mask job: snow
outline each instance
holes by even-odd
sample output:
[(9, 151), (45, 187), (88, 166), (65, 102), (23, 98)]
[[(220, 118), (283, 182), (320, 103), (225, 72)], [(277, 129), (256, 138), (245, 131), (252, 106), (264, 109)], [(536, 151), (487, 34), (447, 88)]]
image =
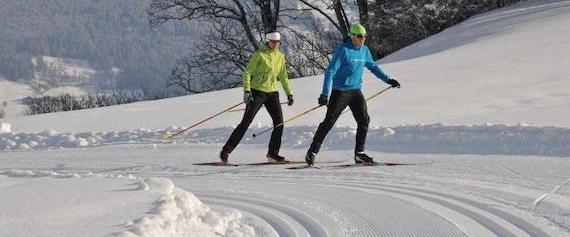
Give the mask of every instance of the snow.
[[(367, 151), (378, 160), (411, 165), (341, 168), (337, 166), (351, 163), (356, 123), (350, 114), (343, 115), (328, 135), (317, 159), (318, 169), (288, 170), (301, 164), (273, 165), (250, 165), (264, 160), (269, 134), (251, 137), (272, 125), (269, 116), (262, 109), (239, 146), (229, 157), (238, 167), (201, 166), (195, 164), (216, 161), (221, 147), (242, 116), (241, 112), (228, 112), (165, 143), (162, 138), (227, 108), (241, 99), (241, 88), (182, 97), (95, 109), (2, 119), (13, 127), (0, 137), (0, 236), (403, 236), (570, 236), (570, 111), (570, 86), (568, 79), (570, 24), (570, 1), (529, 1), (478, 16), (387, 57), (382, 63), (384, 70), (402, 83), (402, 89), (391, 89), (368, 103), (371, 120), (367, 144)], [(281, 155), (301, 163), (325, 110), (321, 108), (285, 126)], [(282, 108), (287, 118), (314, 106), (322, 86), (322, 75), (292, 80), (296, 105)], [(387, 87), (369, 73), (365, 73), (365, 94), (370, 95)]]
[[(369, 127), (368, 149), (374, 151), (406, 153), (489, 154), (531, 155), (570, 156), (570, 128), (552, 127), (539, 127), (522, 124), (517, 125), (491, 124), (462, 126), (456, 125), (435, 124), (425, 125), (414, 125), (391, 127)], [(165, 134), (172, 134), (177, 130), (176, 126), (165, 130), (139, 129), (130, 131), (94, 132), (71, 133), (52, 130), (47, 130), (37, 133), (12, 133), (0, 135), (0, 150), (6, 151), (31, 150), (47, 150), (92, 147), (121, 144), (130, 144), (151, 143), (155, 146), (160, 143)], [(190, 131), (180, 136), (175, 137), (175, 142), (188, 144), (195, 143), (205, 144), (216, 143), (224, 143), (228, 135), (233, 131), (234, 127), (221, 127), (213, 129), (202, 129), (195, 131)], [(303, 148), (308, 147), (316, 130), (316, 126), (296, 126), (288, 128), (284, 131), (282, 144), (287, 147), (296, 148)], [(353, 146), (352, 141), (356, 133), (356, 127), (337, 127), (328, 134), (324, 146), (345, 149), (349, 149)], [(262, 138), (256, 139), (248, 136), (243, 139), (242, 144), (251, 144), (261, 148), (266, 145), (266, 139)], [(249, 128), (253, 131), (262, 131), (271, 127), (253, 125)]]
[(24, 98), (33, 94), (33, 90), (30, 86), (23, 83), (17, 82), (7, 81), (0, 77), (0, 109), (3, 109), (5, 113), (5, 119), (13, 116), (22, 115), (27, 108), (26, 106), (22, 104), (20, 100)]
[[(47, 66), (45, 67), (56, 69), (60, 69), (63, 76), (74, 77), (83, 79), (91, 77), (97, 72), (90, 67), (89, 63), (85, 61), (64, 58), (60, 58), (47, 56), (43, 56), (38, 59), (36, 58), (32, 59), (32, 63), (37, 66), (37, 61), (40, 60)], [(35, 75), (38, 77), (40, 75)]]
[(0, 123), (0, 134), (3, 133), (11, 133), (11, 125), (7, 123)]
[[(97, 71), (91, 67), (87, 61), (79, 60), (68, 58), (62, 58), (46, 56), (41, 56), (36, 58), (32, 58), (32, 64), (36, 66), (41, 62), (43, 70), (34, 72), (34, 76), (28, 83), (41, 90), (41, 94), (49, 96), (58, 95), (62, 93), (69, 93), (75, 95), (82, 95), (87, 88), (89, 83), (99, 80), (97, 83), (103, 83), (100, 78), (96, 78)], [(105, 80), (109, 80), (109, 78), (105, 78)]]
[(34, 84), (29, 82), (16, 82), (10, 81), (0, 78), (0, 109), (4, 110), (6, 119), (14, 117), (18, 119), (24, 115), (28, 107), (22, 103), (23, 99), (28, 97), (57, 96), (64, 94), (70, 94), (76, 96), (86, 95), (88, 92), (87, 88), (82, 88), (74, 86), (64, 86), (50, 85), (51, 89), (44, 91), (40, 93), (36, 93), (30, 84)]
[(59, 86), (61, 87), (57, 87), (50, 89), (46, 90), (41, 93), (41, 96), (52, 96), (54, 97), (66, 94), (69, 94), (75, 96), (86, 96), (88, 93), (85, 88), (81, 88), (76, 86)]
[(151, 212), (143, 217), (133, 221), (127, 226), (128, 230), (121, 232), (117, 236), (131, 237), (136, 236), (185, 236), (190, 234), (194, 236), (254, 236), (253, 228), (240, 222), (241, 217), (241, 213), (235, 211), (230, 213), (219, 214), (210, 210), (210, 208), (201, 202), (196, 196), (191, 193), (175, 187), (172, 181), (166, 178), (146, 178), (138, 188), (163, 195)]
[(132, 182), (128, 179), (87, 177), (77, 178), (70, 174), (64, 174), (53, 172), (40, 172), (22, 170), (4, 171), (4, 176), (0, 176), (0, 188), (2, 192), (0, 199), (1, 207), (0, 236), (93, 236), (94, 232), (98, 235), (109, 235), (120, 230), (117, 226), (116, 220), (127, 220), (132, 216), (140, 216), (144, 215), (146, 204), (154, 199), (151, 195), (147, 195), (142, 191), (126, 191)]
[[(16, 203), (12, 206), (3, 206), (2, 210), (10, 212), (7, 216), (14, 219), (0, 222), (4, 232), (2, 236), (45, 236), (40, 230), (61, 236), (90, 236), (94, 234), (106, 234), (99, 231), (109, 229), (103, 225), (94, 226), (90, 223), (86, 223), (80, 228), (68, 228), (69, 217), (79, 218), (85, 222), (93, 219), (96, 224), (101, 223), (100, 219), (112, 217), (117, 218), (125, 218), (136, 214), (143, 217), (129, 221), (120, 228), (115, 229), (114, 236), (184, 236), (191, 234), (198, 236), (253, 236), (253, 228), (241, 222), (241, 213), (236, 211), (220, 213), (213, 211), (192, 194), (174, 186), (171, 180), (166, 178), (147, 178), (143, 179), (132, 176), (94, 174), (90, 173), (83, 174), (51, 171), (7, 170), (0, 174), (10, 178), (10, 185), (5, 187), (6, 179), (0, 177), (0, 187), (4, 191), (0, 201)], [(156, 200), (152, 211), (142, 214), (141, 209), (141, 203), (151, 202), (152, 199)], [(46, 199), (34, 194), (34, 190), (41, 191), (43, 195), (57, 195), (64, 192), (67, 197)], [(24, 226), (11, 226), (10, 223), (17, 223), (18, 219), (26, 219), (28, 215), (32, 217), (26, 225), (34, 227), (29, 229)], [(34, 215), (34, 211), (49, 211), (41, 216)], [(28, 198), (24, 201), (18, 201), (18, 196), (24, 194)], [(97, 200), (107, 202), (94, 205), (90, 203)], [(53, 182), (51, 178), (59, 178), (60, 182)], [(72, 205), (64, 203), (71, 198)], [(37, 178), (32, 183), (28, 178)], [(60, 230), (49, 230), (58, 226)], [(72, 187), (74, 191), (64, 191)], [(92, 209), (97, 207), (102, 209), (98, 211)], [(111, 192), (119, 192), (119, 194), (108, 194)], [(111, 222), (106, 225), (118, 225)]]

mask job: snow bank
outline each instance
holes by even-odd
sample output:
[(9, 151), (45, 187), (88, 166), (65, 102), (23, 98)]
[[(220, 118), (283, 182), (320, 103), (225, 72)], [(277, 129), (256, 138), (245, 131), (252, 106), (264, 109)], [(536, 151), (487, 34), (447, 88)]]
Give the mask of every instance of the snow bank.
[[(367, 149), (386, 152), (409, 153), (485, 154), (532, 155), (563, 156), (570, 156), (570, 129), (557, 127), (534, 127), (523, 124), (515, 125), (492, 124), (476, 125), (456, 125), (432, 124), (430, 125), (413, 125), (394, 127), (373, 127), (369, 129), (367, 144)], [(166, 130), (158, 130), (142, 129), (119, 132), (60, 133), (53, 130), (47, 130), (40, 133), (18, 133), (0, 134), (0, 151), (77, 148), (119, 144), (162, 143), (162, 138), (166, 132), (176, 131), (176, 126)], [(224, 143), (234, 127), (222, 127), (221, 128), (194, 130), (169, 141), (176, 142), (203, 144), (215, 144)], [(316, 126), (297, 126), (284, 129), (283, 146), (303, 149), (309, 146), (316, 130)], [(336, 127), (331, 130), (324, 143), (324, 148), (345, 149), (351, 149), (354, 145), (356, 129), (352, 127)], [(251, 138), (251, 133), (261, 131), (267, 128), (254, 124), (241, 142), (245, 144), (257, 144), (265, 146), (269, 132), (256, 138)]]
[(218, 213), (213, 211), (196, 197), (191, 193), (175, 187), (170, 179), (162, 178), (147, 178), (140, 184), (139, 188), (158, 194), (162, 197), (156, 202), (156, 206), (146, 215), (127, 224), (126, 227), (128, 229), (116, 235), (123, 237), (146, 236), (227, 236), (233, 237), (254, 236), (254, 228), (241, 222), (242, 216), (238, 211), (223, 213)]
[(96, 175), (89, 173), (82, 175), (71, 172), (59, 172), (51, 170), (44, 171), (20, 170), (7, 170), (0, 171), (0, 175), (4, 175), (9, 177), (28, 178), (38, 178), (42, 177), (65, 178), (97, 177), (106, 178), (125, 178), (140, 182), (137, 190), (144, 190), (152, 193), (158, 196), (158, 200), (154, 204), (150, 211), (144, 216), (135, 220), (127, 222), (124, 226), (125, 230), (116, 234), (116, 236), (127, 237), (144, 237), (159, 236), (163, 237), (174, 236), (217, 236), (242, 237), (255, 236), (254, 228), (246, 224), (242, 220), (242, 213), (235, 211), (220, 213), (213, 211), (199, 200), (196, 196), (191, 193), (176, 187), (170, 179), (164, 178), (149, 178), (143, 179), (129, 175), (127, 176), (122, 175), (102, 174)]
[(82, 176), (76, 173), (61, 173), (54, 171), (42, 171), (20, 170), (7, 170), (5, 171), (0, 171), (0, 175), (4, 175), (10, 177), (21, 177), (32, 178), (45, 177), (66, 178), (79, 178)]
[(394, 136), (383, 136), (377, 132), (370, 133), (368, 142), (373, 148), (387, 152), (412, 153), (436, 153), (459, 154), (492, 154), (525, 155), (570, 156), (570, 129), (555, 127), (533, 127), (523, 124), (512, 126), (500, 124), (496, 125), (490, 124), (470, 126), (449, 126), (441, 124), (394, 127)]
[(7, 123), (0, 123), (0, 134), (5, 133), (11, 133), (11, 125)]
[(55, 170), (25, 170), (11, 169), (9, 170), (0, 170), (0, 175), (4, 175), (8, 177), (25, 178), (38, 178), (42, 177), (63, 178), (76, 178), (91, 177), (108, 178), (123, 179), (127, 179), (135, 181), (139, 181), (143, 178), (135, 176), (131, 174), (105, 174), (103, 173), (99, 174), (95, 174), (92, 172), (75, 172)]
[(39, 133), (22, 133), (0, 134), (0, 150), (29, 150), (46, 149), (69, 148), (74, 148), (89, 147), (110, 144), (137, 143), (143, 142), (149, 140), (156, 141), (160, 141), (159, 136), (160, 138), (165, 131), (154, 131), (142, 129), (133, 131), (117, 132), (107, 132), (103, 133), (99, 132), (73, 133), (61, 133), (54, 130), (45, 130)]

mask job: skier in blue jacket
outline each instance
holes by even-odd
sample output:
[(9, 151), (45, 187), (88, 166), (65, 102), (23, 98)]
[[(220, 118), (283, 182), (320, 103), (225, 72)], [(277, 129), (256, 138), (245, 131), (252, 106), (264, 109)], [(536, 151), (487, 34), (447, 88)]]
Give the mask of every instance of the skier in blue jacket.
[(377, 77), (393, 87), (400, 87), (399, 82), (387, 76), (373, 59), (369, 49), (364, 43), (366, 39), (366, 29), (360, 24), (355, 24), (350, 26), (350, 39), (343, 42), (338, 46), (325, 74), (322, 93), (318, 99), (319, 105), (327, 105), (327, 112), (323, 121), (319, 125), (305, 159), (309, 166), (313, 165), (322, 143), (325, 137), (345, 108), (349, 106), (357, 123), (357, 127), (355, 153), (355, 163), (374, 163), (373, 158), (367, 155), (364, 151), (364, 147), (370, 119), (367, 110), (366, 101), (361, 91), (363, 68), (366, 67)]

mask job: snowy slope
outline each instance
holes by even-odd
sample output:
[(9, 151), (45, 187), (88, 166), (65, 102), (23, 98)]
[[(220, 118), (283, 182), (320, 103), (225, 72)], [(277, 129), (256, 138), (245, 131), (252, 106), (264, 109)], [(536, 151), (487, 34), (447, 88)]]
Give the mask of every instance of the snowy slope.
[(31, 85), (35, 82), (29, 82), (23, 83), (10, 81), (0, 78), (0, 109), (5, 110), (5, 118), (12, 117), (23, 117), (28, 107), (23, 104), (22, 100), (27, 97), (56, 96), (64, 94), (69, 94), (79, 96), (87, 94), (87, 90), (74, 86), (64, 86), (56, 87), (55, 85), (49, 86), (53, 89), (46, 90), (40, 93), (36, 93)]
[[(343, 116), (329, 135), (317, 161), (321, 169), (287, 170), (300, 164), (262, 166), (249, 164), (263, 161), (269, 135), (250, 137), (271, 124), (268, 115), (262, 110), (239, 147), (230, 156), (237, 167), (208, 167), (196, 163), (216, 161), (217, 153), (243, 114), (239, 112), (227, 113), (168, 143), (161, 143), (162, 135), (221, 111), (241, 99), (241, 88), (170, 99), (95, 109), (6, 119), (12, 126), (12, 133), (0, 135), (0, 236), (102, 236), (113, 234), (124, 236), (197, 236), (565, 236), (570, 235), (570, 116), (569, 71), (570, 1), (531, 1), (477, 16), (459, 25), (384, 58), (383, 69), (402, 83), (402, 90), (391, 89), (368, 104), (372, 120), (367, 149), (379, 160), (413, 165), (347, 168), (335, 167), (350, 163), (356, 125), (348, 112)], [(302, 161), (317, 125), (324, 116), (324, 108), (286, 125), (282, 153), (295, 161)], [(322, 75), (293, 80), (296, 105), (284, 108), (285, 118), (314, 106), (322, 85)], [(366, 72), (365, 94), (369, 95), (387, 86)]]
[[(22, 99), (33, 94), (33, 91), (31, 87), (25, 84), (5, 80), (2, 78), (0, 78), (0, 107), (6, 112), (5, 117), (9, 117), (18, 115), (22, 115), (27, 107), (23, 105), (20, 101)], [(3, 106), (5, 102), (6, 106)]]
[[(383, 67), (388, 74), (402, 82), (404, 88), (396, 93), (391, 91), (389, 96), (382, 96), (369, 105), (372, 114), (382, 115), (371, 122), (376, 125), (389, 125), (430, 123), (481, 124), (486, 122), (512, 124), (525, 123), (541, 126), (570, 126), (570, 120), (560, 117), (570, 117), (569, 107), (570, 103), (566, 80), (570, 63), (570, 47), (566, 47), (570, 36), (570, 28), (563, 26), (570, 21), (566, 1), (533, 1), (481, 15), (387, 57)], [(239, 101), (241, 93), (241, 88), (217, 92), (206, 93), (194, 96), (168, 99), (163, 101), (132, 104), (99, 110), (82, 111), (9, 120), (17, 131), (40, 131), (44, 129), (54, 129), (60, 131), (110, 131), (143, 128), (159, 129), (171, 125), (184, 125), (217, 112)], [(314, 105), (322, 87), (322, 75), (292, 81), (297, 105), (284, 110), (286, 117)], [(371, 94), (386, 86), (367, 72), (366, 93)], [(241, 118), (238, 112), (211, 123), (206, 127), (216, 127), (233, 124)], [(313, 124), (319, 122), (322, 115), (315, 113), (306, 118), (306, 123)], [(255, 119), (266, 125), (270, 124), (268, 115)], [(344, 125), (353, 125), (351, 119), (347, 118), (340, 121)], [(65, 124), (58, 123), (62, 118), (69, 122)], [(145, 118), (133, 121), (132, 117)], [(227, 99), (221, 100), (220, 93)], [(84, 122), (87, 117), (91, 123)], [(156, 114), (149, 111), (161, 111)]]

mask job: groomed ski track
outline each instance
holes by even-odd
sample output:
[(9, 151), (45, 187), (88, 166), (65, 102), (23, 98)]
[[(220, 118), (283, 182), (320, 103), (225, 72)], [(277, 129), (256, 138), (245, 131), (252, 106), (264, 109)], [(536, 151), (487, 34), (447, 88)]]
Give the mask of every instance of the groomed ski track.
[[(227, 167), (197, 166), (191, 164), (190, 159), (200, 161), (211, 160), (210, 154), (217, 152), (217, 146), (175, 145), (118, 145), (87, 149), (51, 151), (59, 159), (43, 158), (45, 169), (34, 170), (46, 172), (63, 161), (67, 166), (58, 171), (60, 177), (70, 177), (87, 173), (105, 176), (162, 177), (171, 179), (176, 186), (193, 193), (208, 206), (218, 211), (237, 210), (241, 212), (246, 223), (254, 227), (256, 236), (498, 236), (502, 237), (543, 236), (564, 236), (545, 226), (554, 225), (563, 230), (568, 226), (557, 217), (550, 215), (552, 210), (568, 210), (563, 205), (569, 201), (566, 196), (553, 193), (534, 208), (533, 202), (539, 197), (564, 181), (562, 170), (570, 168), (562, 158), (527, 157), (523, 160), (507, 156), (497, 156), (487, 159), (477, 156), (437, 155), (415, 155), (375, 154), (385, 160), (401, 162), (424, 161), (434, 161), (428, 164), (419, 166), (393, 166), (355, 167), (348, 169), (319, 169), (289, 170), (285, 168), (299, 164)], [(237, 153), (242, 158), (235, 163), (244, 164), (263, 159), (258, 157), (259, 149), (245, 145)], [(548, 178), (532, 172), (531, 165), (539, 161), (544, 168), (561, 171), (557, 175)], [(121, 157), (137, 157), (137, 154), (146, 154), (115, 169), (98, 169)], [(14, 159), (21, 161), (18, 170), (26, 170), (23, 166), (29, 159), (26, 153), (14, 153)], [(91, 164), (83, 162), (93, 156), (99, 156), (103, 153), (115, 154)], [(293, 160), (301, 160), (303, 150), (287, 150)], [(324, 155), (342, 152), (349, 151), (324, 151)], [(337, 163), (320, 163), (323, 167), (337, 165)], [(569, 187), (561, 187), (559, 191), (567, 193)], [(351, 160), (344, 160), (345, 165)]]

